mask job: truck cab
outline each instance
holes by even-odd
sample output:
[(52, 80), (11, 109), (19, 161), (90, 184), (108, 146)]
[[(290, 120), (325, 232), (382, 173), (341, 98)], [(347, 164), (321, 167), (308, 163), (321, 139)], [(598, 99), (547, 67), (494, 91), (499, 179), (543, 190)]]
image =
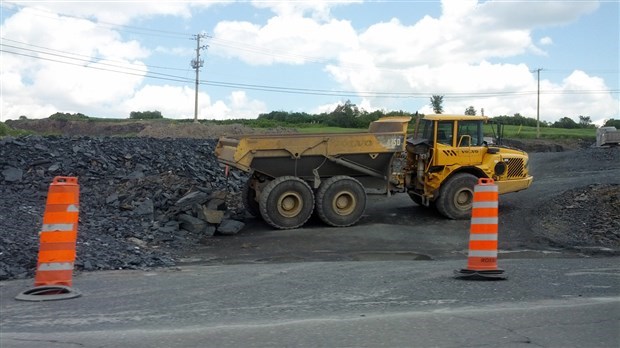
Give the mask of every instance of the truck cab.
[(482, 116), (450, 115), (426, 115), (420, 121), (413, 137), (408, 140), (407, 149), (408, 179), (406, 184), (408, 193), (416, 203), (426, 206), (436, 206), (440, 213), (452, 219), (461, 219), (469, 217), (473, 198), (473, 189), (479, 178), (492, 178), (498, 186), (499, 194), (519, 191), (529, 187), (533, 179), (527, 169), (528, 157), (526, 152), (517, 149), (486, 144), (483, 135), (483, 126), (486, 118)]

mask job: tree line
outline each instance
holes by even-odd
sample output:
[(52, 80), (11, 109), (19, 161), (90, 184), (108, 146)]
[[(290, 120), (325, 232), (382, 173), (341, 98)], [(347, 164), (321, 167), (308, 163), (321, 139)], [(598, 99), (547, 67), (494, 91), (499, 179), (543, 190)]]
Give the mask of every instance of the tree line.
[[(249, 126), (265, 128), (281, 126), (302, 127), (324, 126), (329, 127), (352, 128), (367, 128), (370, 123), (382, 117), (393, 116), (407, 116), (411, 117), (424, 116), (421, 114), (408, 112), (403, 110), (393, 111), (378, 110), (369, 112), (347, 100), (344, 104), (339, 104), (330, 112), (325, 112), (318, 114), (311, 114), (303, 112), (274, 111), (260, 114), (257, 119), (249, 119), (243, 120), (235, 119), (220, 121), (214, 121), (220, 124), (243, 123)], [(540, 127), (547, 127), (571, 129), (584, 128), (595, 128), (589, 116), (580, 115), (578, 123), (569, 117), (563, 117), (553, 123), (545, 121), (540, 122)], [(502, 124), (511, 125), (536, 127), (538, 121), (534, 118), (524, 117), (519, 112), (511, 116), (507, 115), (494, 116), (489, 119)], [(129, 118), (137, 120), (164, 119), (164, 115), (159, 111), (134, 111), (130, 112)], [(48, 118), (58, 120), (84, 120), (95, 119), (80, 113), (63, 113), (57, 112)], [(443, 113), (443, 96), (435, 95), (431, 97), (430, 103), (435, 113), (439, 114)], [(620, 120), (610, 119), (603, 126), (613, 126), (620, 130)], [(476, 115), (477, 111), (472, 105), (464, 110), (464, 115)], [(26, 116), (20, 116), (20, 119), (27, 119)]]

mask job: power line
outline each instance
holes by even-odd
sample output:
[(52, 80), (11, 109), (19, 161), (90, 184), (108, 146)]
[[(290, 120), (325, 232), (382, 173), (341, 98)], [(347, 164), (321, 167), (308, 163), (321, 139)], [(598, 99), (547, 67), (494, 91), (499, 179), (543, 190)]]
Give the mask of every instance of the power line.
[[(48, 61), (60, 63), (86, 68), (119, 73), (129, 75), (145, 77), (162, 80), (172, 81), (179, 82), (185, 82), (183, 83), (191, 82), (191, 80), (178, 77), (177, 78), (158, 76), (153, 76), (148, 73), (144, 74), (134, 73), (130, 71), (123, 71), (105, 68), (100, 67), (96, 66), (85, 66), (81, 64), (75, 63), (49, 58), (42, 57), (34, 55), (11, 51), (6, 50), (0, 48), (0, 52), (38, 59)], [(164, 74), (156, 74), (159, 75), (166, 75)]]
[[(4, 2), (13, 5), (19, 9), (29, 9), (40, 14), (31, 14), (34, 16), (39, 16), (59, 20), (63, 20), (58, 16), (88, 21), (96, 25), (107, 28), (112, 28), (122, 32), (132, 33), (142, 35), (175, 38), (189, 38), (194, 37), (188, 33), (148, 28), (101, 21), (93, 21), (92, 19), (78, 16), (54, 12), (40, 8), (23, 6), (18, 3), (10, 2)], [(237, 50), (278, 58), (300, 60), (307, 63), (322, 64), (328, 64), (334, 60), (322, 57), (294, 54), (288, 51), (275, 49), (265, 49), (265, 47), (252, 45), (248, 43), (233, 41), (210, 36), (211, 42), (214, 46), (221, 46), (231, 48)], [(358, 70), (366, 66), (356, 62), (339, 61), (339, 68), (350, 70)], [(586, 70), (590, 73), (603, 74), (618, 74), (618, 69), (581, 69)], [(389, 71), (400, 72), (401, 69), (386, 66), (376, 65), (372, 67), (381, 71)], [(580, 69), (545, 69), (546, 72), (555, 73), (569, 73)], [(179, 68), (170, 68), (150, 66), (154, 68), (174, 70), (184, 70)], [(5, 8), (3, 9), (12, 12), (17, 12), (17, 9)], [(403, 0), (404, 3), (409, 0)]]
[[(123, 61), (110, 59), (97, 56), (81, 55), (83, 54), (71, 53), (66, 51), (58, 50), (41, 46), (26, 43), (4, 37), (0, 37), (1, 40), (16, 43), (22, 45), (33, 47), (49, 51), (56, 52), (63, 54), (70, 54), (78, 57), (82, 57), (87, 58), (90, 60), (95, 59), (99, 60), (103, 60), (111, 62), (135, 65)], [(182, 71), (186, 71), (186, 69), (160, 66), (152, 65), (146, 65), (147, 67), (155, 69), (170, 70)], [(29, 50), (28, 48), (24, 48), (16, 46), (12, 46), (0, 43), (8, 47), (14, 47), (25, 50)]]
[[(0, 42), (0, 46), (16, 49), (32, 53), (36, 53), (59, 58), (75, 61), (76, 63), (72, 63), (57, 59), (46, 58), (39, 55), (35, 55), (15, 52), (16, 51), (11, 51), (3, 50), (3, 52), (16, 54), (33, 58), (63, 63), (66, 63), (87, 68), (92, 68), (92, 66), (86, 66), (77, 63), (80, 62), (90, 64), (95, 64), (103, 66), (107, 66), (119, 69), (123, 69), (123, 71), (136, 71), (144, 73), (147, 66), (138, 65), (130, 63), (125, 63), (121, 65), (123, 63), (119, 61), (117, 64), (108, 63), (98, 60), (75, 57), (65, 54), (53, 53), (37, 50), (24, 48), (12, 45), (8, 45)], [(175, 75), (153, 72), (147, 72), (150, 74), (173, 78), (175, 79), (180, 77)], [(107, 71), (122, 72), (122, 71), (110, 69), (106, 69)]]
[[(143, 35), (147, 35), (160, 37), (179, 38), (187, 38), (191, 36), (188, 33), (171, 31), (125, 25), (97, 20), (98, 21), (94, 21), (89, 18), (66, 14), (56, 12), (37, 7), (33, 7), (21, 6), (17, 3), (9, 2), (5, 2), (15, 6), (20, 9), (28, 9), (35, 12), (39, 12), (39, 14), (32, 14), (30, 15), (57, 20), (62, 20), (62, 17), (88, 21), (101, 27), (114, 29), (125, 32)], [(17, 13), (16, 9), (3, 8), (6, 10)]]
[[(505, 97), (516, 97), (534, 94), (538, 91), (507, 91), (485, 92), (397, 92), (363, 91), (331, 90), (252, 84), (218, 81), (208, 81), (200, 80), (198, 84), (224, 88), (232, 88), (290, 94), (314, 95), (346, 97), (391, 98), (395, 99), (404, 98), (425, 98), (434, 94), (444, 95), (447, 99)], [(27, 53), (8, 50), (1, 48), (1, 52), (23, 56), (32, 58), (77, 66), (81, 67), (155, 79), (185, 83), (195, 82), (192, 79), (175, 75), (146, 71), (143, 69), (133, 68), (111, 64), (54, 53), (42, 52), (30, 49), (16, 48), (27, 52)], [(565, 91), (541, 91), (541, 94), (618, 94), (620, 90), (567, 90)], [(37, 53), (47, 55), (54, 58), (40, 57)], [(98, 66), (79, 64), (81, 63), (97, 64)], [(16, 47), (11, 45), (1, 44), (0, 46)]]

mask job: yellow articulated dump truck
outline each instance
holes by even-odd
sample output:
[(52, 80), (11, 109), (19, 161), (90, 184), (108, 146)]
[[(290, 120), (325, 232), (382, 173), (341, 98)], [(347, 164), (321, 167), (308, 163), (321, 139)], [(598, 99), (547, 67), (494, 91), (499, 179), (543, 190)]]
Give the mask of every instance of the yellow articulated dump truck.
[(486, 118), (482, 116), (426, 115), (419, 122), (413, 135), (406, 134), (411, 117), (386, 117), (371, 123), (368, 132), (328, 134), (249, 135), (220, 138), (215, 151), (220, 162), (251, 174), (243, 191), (243, 201), (248, 212), (263, 219), (272, 226), (281, 229), (301, 227), (315, 211), (321, 220), (332, 226), (343, 227), (355, 224), (365, 213), (367, 194), (382, 194), (407, 193), (416, 204), (435, 208), (443, 215), (452, 219), (467, 219), (471, 213), (474, 187), (480, 177), (495, 179), (500, 194), (519, 191), (529, 187), (533, 179), (528, 172), (528, 155), (520, 150), (487, 144), (483, 137), (483, 124)]

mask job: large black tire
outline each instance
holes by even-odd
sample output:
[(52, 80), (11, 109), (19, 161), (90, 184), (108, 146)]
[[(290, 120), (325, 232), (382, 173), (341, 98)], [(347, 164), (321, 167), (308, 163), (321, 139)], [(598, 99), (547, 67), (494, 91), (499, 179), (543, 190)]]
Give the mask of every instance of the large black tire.
[(292, 229), (302, 226), (310, 217), (314, 209), (314, 195), (312, 190), (308, 184), (299, 178), (292, 176), (284, 176), (275, 179), (265, 186), (261, 193), (259, 200), (259, 204), (260, 214), (267, 223), (274, 227), (281, 229)]
[(366, 193), (364, 188), (360, 182), (352, 177), (344, 176), (336, 176), (328, 179), (321, 183), (316, 195), (316, 207), (319, 218), (327, 224), (336, 227), (345, 227), (355, 224), (362, 216), (365, 210), (366, 204)]
[(460, 173), (455, 175), (442, 185), (439, 196), (435, 202), (437, 210), (443, 215), (451, 219), (460, 220), (470, 218), (475, 186), (478, 180), (476, 176), (465, 173)]
[(243, 188), (242, 193), (242, 201), (247, 212), (255, 217), (260, 217), (260, 212), (259, 203), (256, 199), (256, 191), (252, 187), (252, 181), (254, 180), (251, 176), (246, 182)]

